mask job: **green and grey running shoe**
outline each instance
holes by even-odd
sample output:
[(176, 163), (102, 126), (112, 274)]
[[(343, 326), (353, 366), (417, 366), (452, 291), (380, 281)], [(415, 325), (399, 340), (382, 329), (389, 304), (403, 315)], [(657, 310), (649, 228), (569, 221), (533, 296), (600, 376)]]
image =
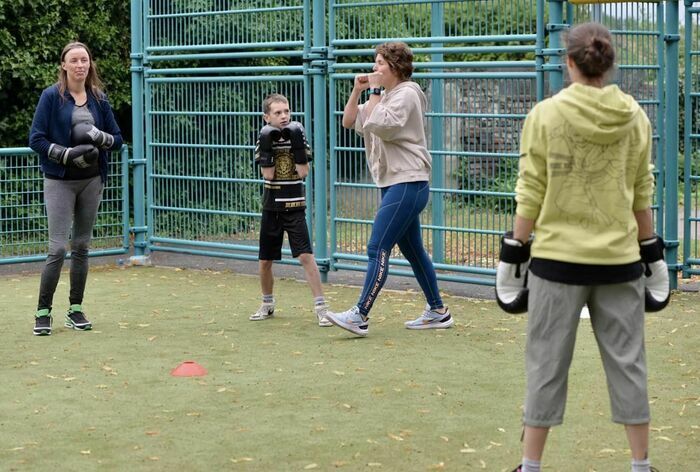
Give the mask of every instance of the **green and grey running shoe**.
[(35, 317), (35, 324), (33, 330), (33, 335), (38, 336), (46, 336), (51, 335), (52, 329), (52, 317), (49, 309), (43, 309), (38, 311)]
[(69, 328), (82, 331), (91, 330), (93, 325), (86, 318), (82, 309), (82, 305), (74, 304), (70, 306), (70, 307), (66, 315), (65, 326)]

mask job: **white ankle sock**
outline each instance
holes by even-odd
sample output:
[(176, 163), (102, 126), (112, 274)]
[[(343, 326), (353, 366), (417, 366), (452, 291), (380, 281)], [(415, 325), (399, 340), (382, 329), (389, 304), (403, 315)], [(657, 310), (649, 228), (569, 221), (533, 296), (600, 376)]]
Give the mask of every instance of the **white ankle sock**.
[(541, 461), (536, 461), (528, 459), (523, 457), (522, 461), (522, 465), (521, 472), (540, 472), (541, 470)]
[(631, 462), (631, 472), (649, 472), (650, 470), (650, 462), (648, 458), (647, 459), (641, 460), (634, 460), (634, 458)]

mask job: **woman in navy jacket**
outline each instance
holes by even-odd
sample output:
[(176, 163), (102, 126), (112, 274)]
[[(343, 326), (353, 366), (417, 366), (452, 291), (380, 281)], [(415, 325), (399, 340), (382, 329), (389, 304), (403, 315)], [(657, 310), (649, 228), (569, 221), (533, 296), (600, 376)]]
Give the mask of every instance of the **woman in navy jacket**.
[(41, 169), (44, 175), (44, 194), (49, 230), (49, 253), (42, 273), (34, 331), (34, 335), (50, 335), (52, 327), (52, 305), (70, 236), (71, 256), (69, 307), (64, 326), (78, 330), (89, 330), (92, 326), (85, 316), (82, 305), (88, 270), (88, 250), (103, 190), (107, 178), (109, 152), (120, 149), (123, 143), (120, 130), (104, 91), (89, 49), (83, 43), (73, 42), (66, 45), (62, 51), (57, 83), (43, 90), (35, 112), (28, 144), (39, 155)]

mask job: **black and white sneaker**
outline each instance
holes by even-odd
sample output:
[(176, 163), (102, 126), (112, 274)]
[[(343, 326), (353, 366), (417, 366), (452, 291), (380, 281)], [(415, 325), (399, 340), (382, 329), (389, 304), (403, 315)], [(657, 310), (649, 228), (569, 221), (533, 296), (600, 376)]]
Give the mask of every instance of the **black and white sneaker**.
[(52, 317), (47, 310), (47, 314), (43, 314), (35, 316), (35, 324), (33, 330), (33, 335), (38, 336), (47, 336), (51, 335), (52, 329)]
[(69, 328), (82, 331), (91, 330), (92, 328), (92, 324), (86, 318), (82, 310), (81, 305), (71, 305), (66, 315), (65, 326)]

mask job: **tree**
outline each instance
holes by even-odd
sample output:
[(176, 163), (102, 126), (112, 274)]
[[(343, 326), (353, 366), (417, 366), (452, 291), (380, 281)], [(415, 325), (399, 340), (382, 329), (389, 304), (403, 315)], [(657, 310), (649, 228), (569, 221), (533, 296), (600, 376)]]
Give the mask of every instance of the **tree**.
[(0, 0), (0, 109), (4, 111), (0, 116), (0, 147), (27, 146), (28, 136), (35, 107), (42, 89), (55, 82), (62, 48), (70, 41), (81, 41), (90, 48), (120, 124), (127, 140), (131, 139), (130, 42), (130, 0), (95, 0), (88, 2), (77, 0)]

